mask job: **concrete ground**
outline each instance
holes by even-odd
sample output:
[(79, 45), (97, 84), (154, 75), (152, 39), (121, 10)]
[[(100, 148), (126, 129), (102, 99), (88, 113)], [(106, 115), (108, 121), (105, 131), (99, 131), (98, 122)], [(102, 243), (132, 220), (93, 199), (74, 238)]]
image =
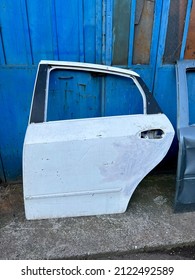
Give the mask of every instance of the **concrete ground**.
[(26, 221), (24, 213), (22, 190), (22, 184), (17, 184), (0, 187), (0, 259), (195, 259), (195, 212), (181, 213), (174, 214), (173, 209), (173, 204), (175, 189), (175, 175), (150, 175), (144, 179), (135, 192), (129, 204), (128, 210), (123, 214), (108, 215), (85, 217), (42, 220)]

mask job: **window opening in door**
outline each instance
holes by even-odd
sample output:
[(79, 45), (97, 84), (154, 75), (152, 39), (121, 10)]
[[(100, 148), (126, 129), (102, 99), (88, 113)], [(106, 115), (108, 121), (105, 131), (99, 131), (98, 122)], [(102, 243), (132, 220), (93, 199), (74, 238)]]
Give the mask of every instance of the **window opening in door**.
[(91, 72), (56, 69), (50, 72), (49, 79), (47, 113), (47, 121), (53, 121), (70, 119), (89, 118), (105, 116), (136, 114), (143, 114), (143, 100), (139, 90), (132, 79), (130, 78), (114, 75), (104, 74)]

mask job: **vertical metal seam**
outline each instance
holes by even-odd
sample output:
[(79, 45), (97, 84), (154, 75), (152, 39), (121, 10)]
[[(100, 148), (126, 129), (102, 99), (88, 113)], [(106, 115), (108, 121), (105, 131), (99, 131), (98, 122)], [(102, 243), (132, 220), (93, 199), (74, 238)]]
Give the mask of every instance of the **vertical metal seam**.
[(130, 68), (132, 64), (133, 57), (134, 41), (135, 24), (135, 20), (136, 4), (136, 0), (131, 0), (131, 4), (130, 21), (130, 25), (129, 32), (130, 30), (129, 37), (129, 43), (128, 60), (128, 68)]
[[(102, 0), (102, 64), (106, 64), (106, 0)], [(105, 114), (105, 82), (104, 77), (102, 77), (101, 84), (100, 94), (101, 98), (101, 116), (104, 116)]]
[(54, 51), (53, 49), (54, 57), (55, 59), (59, 60), (59, 48), (57, 32), (57, 25), (56, 8), (56, 4), (55, 0), (50, 0), (52, 1), (51, 4), (51, 13), (52, 17), (53, 21), (52, 19), (53, 37), (52, 35), (53, 39), (53, 43)]
[(106, 56), (105, 58), (107, 66), (112, 64), (112, 20), (113, 0), (107, 0), (106, 3), (106, 7), (105, 24), (105, 48)]
[[(159, 6), (155, 1), (154, 14), (154, 20), (153, 24), (155, 27), (153, 26), (152, 37), (151, 44), (150, 57), (150, 64), (153, 65), (154, 65), (154, 67), (152, 75), (152, 79), (151, 92), (155, 91), (154, 90), (156, 73), (158, 65), (158, 51), (160, 38), (161, 24), (163, 9), (163, 1), (161, 0), (161, 2)], [(158, 10), (160, 5), (160, 12), (159, 16), (158, 13), (156, 16), (157, 10), (158, 7)], [(157, 42), (156, 47), (154, 52), (154, 44), (155, 40)], [(154, 33), (157, 33), (158, 30), (158, 33), (155, 39), (154, 41)], [(158, 19), (158, 29), (157, 31), (156, 23)], [(160, 18), (157, 18), (158, 17)], [(166, 36), (165, 37), (166, 39)]]
[(113, 5), (112, 4), (113, 0), (103, 0), (102, 3), (102, 60), (103, 64), (110, 65), (111, 65), (112, 61), (112, 54), (111, 50), (112, 46), (112, 9)]
[(163, 3), (161, 15), (161, 21), (159, 33), (159, 39), (157, 55), (157, 59), (156, 68), (162, 66), (162, 61), (165, 48), (166, 40), (167, 29), (168, 25), (169, 15), (170, 4), (170, 0), (166, 0), (168, 1), (163, 1)]
[(106, 37), (105, 39), (106, 33), (105, 25), (106, 17), (106, 10), (105, 5), (106, 7), (105, 1), (107, 0), (102, 0), (102, 63), (105, 64), (106, 64), (106, 53), (105, 55), (106, 51), (105, 41)]
[(103, 26), (102, 17), (102, 7), (99, 0), (96, 0), (96, 15), (95, 13), (96, 19), (96, 28), (95, 47), (96, 45), (95, 54), (95, 59), (96, 63), (102, 63), (102, 40), (101, 36), (102, 32), (102, 24)]
[(31, 61), (34, 66), (34, 59), (32, 47), (32, 43), (30, 31), (29, 19), (28, 10), (27, 0), (24, 0), (25, 9), (27, 25), (28, 34), (29, 44), (30, 53), (31, 57)]
[(3, 37), (2, 32), (2, 28), (0, 25), (0, 42), (2, 50), (3, 57), (2, 57), (3, 59), (3, 63), (6, 64), (7, 64), (6, 54), (5, 49)]
[[(153, 64), (156, 63), (157, 57), (158, 46), (159, 38), (159, 34), (160, 26), (162, 15), (162, 4), (163, 6), (162, 0), (160, 0), (160, 5), (156, 2), (155, 1), (154, 11), (154, 15), (152, 31), (151, 45), (150, 50), (150, 60), (149, 64)], [(156, 49), (154, 47), (154, 42), (157, 42)], [(157, 35), (155, 38), (154, 34), (158, 34)], [(159, 12), (160, 9), (160, 13)], [(160, 16), (158, 15), (160, 14)], [(158, 26), (158, 30), (157, 29)], [(158, 22), (158, 25), (157, 24)]]
[(84, 40), (84, 5), (83, 0), (80, 0), (78, 6), (79, 28), (79, 56), (80, 62), (84, 62), (85, 60), (85, 54), (84, 49), (85, 51)]

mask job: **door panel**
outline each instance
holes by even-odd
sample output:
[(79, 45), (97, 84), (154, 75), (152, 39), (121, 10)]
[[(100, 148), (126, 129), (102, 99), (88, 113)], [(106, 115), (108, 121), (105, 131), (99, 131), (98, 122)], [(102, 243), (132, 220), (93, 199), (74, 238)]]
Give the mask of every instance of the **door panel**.
[[(162, 114), (157, 104), (140, 77), (133, 71), (87, 63), (76, 63), (43, 61), (39, 66), (32, 103), (32, 107), (30, 119), (25, 136), (23, 158), (23, 181), (25, 208), (25, 212), (27, 219), (107, 214), (124, 212), (135, 189), (144, 176), (160, 162), (167, 152), (171, 144), (174, 134), (173, 128), (166, 116)], [(121, 116), (115, 114), (125, 114), (123, 103), (125, 102), (130, 113), (131, 98), (135, 102), (134, 96), (135, 86), (140, 97), (143, 101), (143, 114), (137, 114)], [(100, 116), (109, 114), (115, 116), (109, 117), (91, 118), (94, 113), (91, 109), (95, 108), (95, 99), (99, 100), (98, 105), (103, 107)], [(110, 112), (106, 111), (109, 98), (111, 100), (109, 108)], [(40, 119), (34, 113), (39, 111)], [(67, 108), (70, 101), (74, 102)], [(40, 103), (44, 103), (41, 110)], [(117, 100), (116, 104), (112, 99)], [(92, 115), (86, 116), (89, 112)]]

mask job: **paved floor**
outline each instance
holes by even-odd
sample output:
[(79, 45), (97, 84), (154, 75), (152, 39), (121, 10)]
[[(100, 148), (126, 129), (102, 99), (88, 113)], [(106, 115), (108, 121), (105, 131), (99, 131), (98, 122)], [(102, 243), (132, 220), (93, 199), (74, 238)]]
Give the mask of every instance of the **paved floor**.
[[(175, 175), (150, 175), (144, 179), (135, 192), (131, 200), (127, 211), (123, 214), (107, 215), (88, 217), (69, 218), (31, 221), (26, 220), (24, 214), (22, 191), (22, 184), (10, 185), (5, 188), (1, 185), (0, 192), (0, 259), (111, 259), (154, 259), (152, 258), (161, 259), (195, 259), (195, 212), (182, 213), (176, 214), (173, 211), (173, 204), (175, 188)], [(184, 246), (189, 246), (182, 249), (177, 249)]]

